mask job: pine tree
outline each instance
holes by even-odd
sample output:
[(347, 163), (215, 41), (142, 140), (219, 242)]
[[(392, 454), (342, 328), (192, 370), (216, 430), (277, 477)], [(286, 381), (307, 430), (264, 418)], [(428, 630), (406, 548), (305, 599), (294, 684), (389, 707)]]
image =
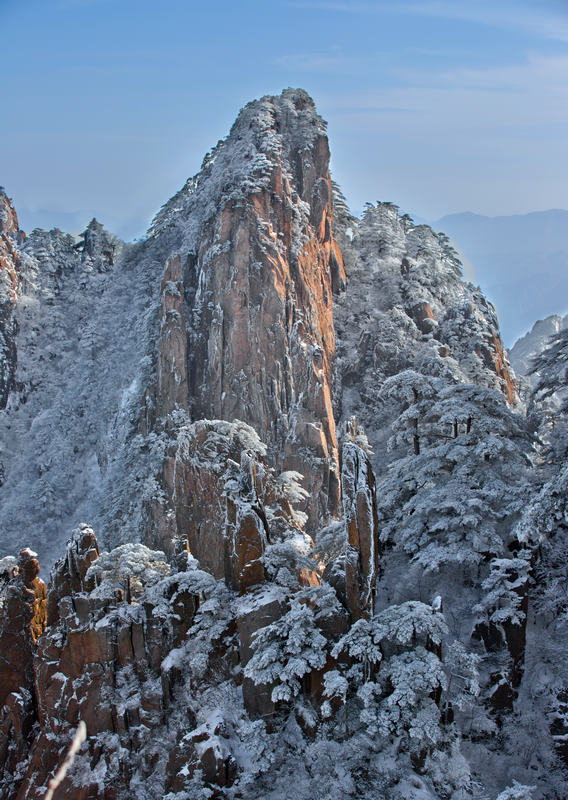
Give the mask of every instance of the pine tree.
[(273, 623), (258, 630), (254, 635), (252, 643), (254, 654), (246, 666), (243, 673), (256, 684), (274, 684), (271, 695), (273, 702), (289, 701), (298, 696), (302, 689), (302, 677), (315, 669), (323, 668), (326, 661), (326, 640), (317, 627), (314, 611), (296, 595), (291, 601), (289, 611)]
[(476, 567), (482, 562), (505, 554), (514, 537), (512, 528), (523, 506), (523, 491), (526, 487), (530, 441), (520, 417), (512, 413), (499, 393), (473, 384), (448, 384), (439, 379), (407, 371), (386, 382), (382, 395), (399, 398), (399, 414), (393, 425), (393, 434), (388, 446), (401, 452), (404, 446), (409, 454), (395, 461), (377, 492), (382, 497), (383, 537), (402, 550), (427, 571), (436, 571), (445, 566)]

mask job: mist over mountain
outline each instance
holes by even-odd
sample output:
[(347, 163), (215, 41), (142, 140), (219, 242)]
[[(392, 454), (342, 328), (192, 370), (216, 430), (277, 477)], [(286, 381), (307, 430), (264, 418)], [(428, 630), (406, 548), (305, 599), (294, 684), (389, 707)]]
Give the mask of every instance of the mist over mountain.
[[(238, 800), (532, 800), (563, 800), (568, 794), (568, 624), (565, 559), (568, 542), (568, 406), (565, 396), (568, 338), (563, 331), (539, 356), (539, 386), (530, 394), (509, 363), (494, 305), (465, 276), (450, 237), (414, 220), (390, 202), (376, 202), (355, 218), (331, 175), (326, 125), (306, 91), (290, 89), (246, 104), (226, 136), (205, 155), (201, 168), (157, 212), (144, 240), (127, 244), (93, 218), (78, 237), (57, 229), (24, 234), (9, 195), (0, 191), (0, 800), (42, 800), (77, 732), (74, 761), (55, 789), (58, 800)], [(39, 576), (41, 564), (52, 568), (48, 586)]]
[[(55, 228), (77, 235), (86, 227), (91, 219), (101, 215), (94, 209), (84, 209), (76, 211), (67, 211), (43, 209), (32, 210), (18, 207), (18, 216), (23, 229), (30, 232), (36, 228), (48, 230)], [(105, 216), (105, 225), (123, 240), (128, 241), (139, 238), (143, 238), (149, 221), (139, 217), (116, 219)]]
[(475, 271), (474, 282), (480, 284), (490, 300), (496, 305), (505, 344), (511, 347), (517, 338), (529, 331), (535, 321), (551, 315), (565, 313), (568, 309), (568, 211), (556, 209), (519, 215), (490, 217), (467, 212), (445, 216), (431, 224), (434, 229), (448, 232), (461, 254), (472, 264)]

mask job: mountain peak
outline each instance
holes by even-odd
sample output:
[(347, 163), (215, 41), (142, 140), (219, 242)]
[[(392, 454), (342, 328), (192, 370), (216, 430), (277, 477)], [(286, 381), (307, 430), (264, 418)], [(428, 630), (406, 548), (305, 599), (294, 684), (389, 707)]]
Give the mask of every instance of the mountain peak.
[(24, 232), (20, 232), (17, 214), (12, 202), (6, 193), (4, 187), (0, 187), (0, 234), (8, 236), (17, 236), (20, 240)]
[[(205, 156), (199, 173), (187, 180), (185, 184), (162, 208), (153, 220), (149, 233), (152, 237), (166, 228), (178, 230), (186, 246), (193, 248), (202, 225), (215, 214), (218, 207), (230, 203), (242, 206), (250, 195), (270, 189), (272, 177), (280, 168), (291, 175), (294, 188), (301, 199), (310, 204), (314, 178), (327, 172), (330, 158), (325, 121), (318, 115), (312, 98), (302, 89), (286, 89), (279, 95), (268, 95), (248, 103), (240, 111), (227, 136), (219, 141)], [(305, 169), (302, 155), (308, 150), (313, 150), (313, 156), (307, 159), (314, 166), (310, 175), (304, 175)]]

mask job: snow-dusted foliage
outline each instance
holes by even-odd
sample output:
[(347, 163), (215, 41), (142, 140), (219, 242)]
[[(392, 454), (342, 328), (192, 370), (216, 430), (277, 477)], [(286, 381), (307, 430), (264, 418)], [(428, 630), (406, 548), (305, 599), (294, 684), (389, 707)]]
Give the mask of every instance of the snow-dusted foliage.
[(385, 518), (382, 536), (406, 552), (426, 571), (437, 571), (446, 566), (461, 569), (465, 574), (489, 558), (503, 555), (514, 536), (512, 529), (523, 505), (527, 479), (529, 440), (520, 419), (509, 410), (503, 398), (494, 391), (470, 384), (447, 385), (444, 381), (408, 371), (385, 382), (382, 395), (388, 399), (398, 398), (400, 413), (393, 425), (393, 435), (388, 444), (403, 457), (394, 462), (379, 488), (383, 501), (381, 510)]
[[(360, 720), (370, 735), (378, 735), (386, 739), (406, 736), (411, 750), (419, 750), (429, 745), (436, 745), (440, 739), (440, 710), (432, 698), (440, 690), (446, 687), (446, 677), (441, 660), (433, 650), (439, 649), (447, 629), (441, 615), (422, 603), (411, 602), (390, 607), (370, 620), (359, 619), (333, 648), (332, 655), (339, 659), (343, 653), (349, 656), (353, 664), (344, 672), (361, 705)], [(331, 699), (335, 695), (342, 695), (344, 702), (347, 691), (343, 686), (338, 692), (338, 677), (329, 686), (326, 682), (325, 695)]]
[(530, 800), (534, 797), (533, 792), (536, 787), (524, 785), (516, 781), (515, 780), (512, 786), (499, 793), (496, 800)]
[[(291, 89), (245, 106), (228, 136), (205, 157), (201, 170), (157, 213), (145, 242), (126, 246), (94, 219), (77, 239), (59, 231), (9, 232), (10, 267), (0, 271), (0, 390), (8, 405), (0, 410), (0, 610), (24, 597), (26, 614), (15, 617), (20, 636), (37, 600), (11, 554), (27, 543), (41, 551), (44, 570), (56, 558), (70, 530), (87, 518), (107, 549), (100, 555), (91, 527), (75, 529), (65, 558), (57, 563), (47, 605), (48, 630), (17, 677), (29, 682), (8, 693), (0, 710), (0, 745), (21, 735), (26, 754), (12, 778), (31, 780), (29, 798), (40, 797), (75, 724), (88, 717), (89, 738), (69, 774), (74, 794), (153, 800), (565, 800), (568, 757), (568, 518), (567, 331), (560, 333), (535, 361), (537, 377), (528, 420), (500, 338), (495, 310), (476, 287), (463, 281), (460, 262), (447, 237), (401, 214), (393, 203), (369, 204), (360, 220), (352, 216), (338, 186), (329, 181), (325, 125), (305, 91)], [(0, 688), (12, 675), (6, 664), (19, 649), (6, 639), (0, 656)], [(0, 203), (0, 228), (16, 224), (8, 205)], [(20, 712), (25, 701), (36, 717), (24, 732)]]
[(568, 329), (564, 329), (550, 338), (548, 345), (534, 360), (531, 367), (531, 373), (537, 373), (535, 391), (538, 396), (547, 397), (557, 393), (561, 394), (563, 403), (562, 410), (567, 411), (566, 389), (568, 370)]
[(497, 558), (491, 560), (489, 573), (482, 584), (483, 596), (481, 602), (475, 607), (474, 611), (486, 615), (487, 621), (497, 625), (507, 621), (515, 625), (525, 624), (526, 614), (522, 607), (530, 568), (530, 552), (522, 549), (516, 558)]
[[(230, 203), (241, 206), (249, 195), (270, 187), (270, 180), (274, 162), (274, 155), (282, 153), (283, 137), (276, 129), (274, 117), (274, 98), (268, 97), (250, 103), (242, 109), (227, 138), (219, 141), (205, 157), (199, 173), (187, 181), (181, 190), (164, 205), (153, 220), (149, 233), (150, 237), (183, 235), (181, 249), (193, 251), (201, 226), (217, 212), (218, 207)], [(288, 89), (277, 99), (284, 109), (287, 119), (286, 135), (291, 149), (306, 150), (320, 134), (325, 133), (325, 122), (315, 113), (313, 102), (304, 91)], [(294, 101), (299, 97), (304, 105), (304, 110), (297, 114)], [(290, 155), (284, 152), (285, 159)]]
[(159, 581), (170, 572), (170, 566), (165, 559), (164, 553), (157, 551), (153, 551), (141, 544), (125, 544), (111, 551), (102, 554), (88, 571), (87, 577), (93, 577), (98, 586), (97, 590), (102, 596), (117, 589), (123, 591), (126, 599), (131, 602), (141, 595), (143, 591)]
[(0, 418), (0, 458), (4, 471), (4, 482), (0, 490), (0, 526), (3, 532), (2, 548), (16, 549), (22, 529), (30, 531), (30, 541), (41, 554), (46, 567), (58, 556), (68, 531), (87, 518), (96, 528), (106, 543), (140, 540), (144, 503), (157, 489), (152, 480), (163, 458), (163, 445), (155, 434), (141, 437), (138, 424), (143, 411), (145, 384), (150, 374), (154, 315), (157, 309), (161, 256), (157, 246), (124, 246), (93, 221), (77, 246), (73, 237), (57, 231), (34, 231), (20, 249), (20, 292), (16, 313), (18, 327), (17, 390), (11, 393), (6, 411)]
[(250, 678), (257, 684), (275, 684), (271, 694), (273, 702), (291, 699), (299, 694), (302, 688), (301, 678), (316, 668), (321, 668), (325, 665), (326, 657), (325, 653), (326, 641), (317, 628), (313, 610), (297, 598), (293, 598), (289, 611), (273, 623), (255, 632), (252, 645), (255, 654), (245, 667), (245, 675)]

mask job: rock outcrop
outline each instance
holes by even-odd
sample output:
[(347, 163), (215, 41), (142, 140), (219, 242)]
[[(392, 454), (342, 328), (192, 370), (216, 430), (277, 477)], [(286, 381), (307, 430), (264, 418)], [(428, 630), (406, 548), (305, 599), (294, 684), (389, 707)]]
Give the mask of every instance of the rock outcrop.
[[(19, 228), (17, 214), (1, 186), (0, 188), (0, 409), (5, 408), (8, 400), (8, 395), (14, 384), (16, 367), (16, 340), (17, 326), (14, 313), (19, 285), (19, 261), (18, 246), (24, 239), (25, 235)], [(0, 484), (2, 479), (2, 473), (0, 464)]]
[[(260, 560), (257, 570), (249, 559), (251, 544), (244, 534), (232, 540), (237, 566), (228, 558), (228, 574), (219, 581), (199, 569), (196, 561), (187, 554), (185, 568), (176, 572), (161, 553), (139, 545), (125, 545), (101, 554), (92, 528), (84, 524), (74, 531), (64, 558), (57, 563), (50, 580), (46, 609), (45, 586), (37, 579), (38, 563), (29, 551), (22, 551), (19, 573), (3, 589), (1, 696), (2, 745), (0, 749), (1, 799), (7, 800), (40, 800), (51, 776), (62, 762), (79, 721), (85, 722), (88, 737), (56, 797), (112, 800), (127, 797), (141, 781), (146, 783), (145, 796), (158, 797), (188, 788), (194, 776), (214, 787), (230, 786), (243, 766), (243, 753), (231, 752), (226, 721), (220, 713), (199, 722), (200, 684), (209, 692), (220, 681), (226, 694), (227, 678), (233, 679), (235, 691), (244, 678), (239, 674), (252, 655), (251, 644), (256, 630), (278, 619), (287, 610), (286, 593), (266, 581)], [(245, 677), (237, 706), (255, 718), (275, 714), (275, 705), (270, 699), (270, 687), (259, 687)], [(245, 455), (243, 467), (252, 479), (250, 456)], [(246, 504), (252, 486), (245, 484), (242, 502)], [(239, 501), (235, 484), (232, 502)], [(235, 591), (223, 588), (232, 581)]]
[(379, 573), (379, 528), (375, 488), (375, 480), (369, 457), (361, 442), (357, 442), (356, 422), (353, 420), (349, 438), (344, 442), (342, 450), (342, 481), (343, 507), (346, 532), (345, 573), (345, 586), (347, 605), (353, 622), (363, 617), (368, 618), (373, 614), (377, 580)]
[[(280, 470), (294, 470), (303, 473), (310, 530), (314, 530), (323, 516), (338, 513), (340, 492), (337, 440), (331, 398), (332, 367), (335, 349), (333, 294), (344, 288), (345, 280), (341, 253), (333, 237), (329, 150), (324, 123), (317, 114), (312, 101), (303, 91), (286, 90), (280, 97), (266, 97), (243, 108), (228, 137), (206, 158), (202, 170), (159, 214), (151, 231), (156, 240), (171, 240), (177, 232), (183, 268), (185, 315), (188, 332), (187, 373), (179, 376), (174, 395), (182, 407), (188, 406), (191, 418), (239, 419), (252, 426), (267, 445), (268, 463)], [(168, 367), (179, 375), (178, 365), (167, 365), (161, 344), (159, 386)], [(176, 307), (176, 325), (183, 319), (182, 309)], [(186, 401), (181, 397), (186, 380), (188, 389)]]
[[(76, 758), (86, 772), (79, 786), (71, 771), (57, 797), (105, 798), (109, 800), (122, 795), (128, 783), (131, 769), (127, 755), (145, 747), (148, 777), (154, 765), (148, 755), (152, 738), (151, 731), (163, 721), (170, 691), (167, 677), (160, 672), (164, 656), (182, 641), (191, 623), (199, 601), (187, 588), (184, 576), (167, 578), (170, 569), (159, 552), (150, 551), (141, 545), (127, 546), (100, 557), (94, 531), (85, 525), (74, 532), (65, 557), (56, 566), (49, 589), (47, 631), (38, 641), (34, 662), (35, 680), (28, 681), (39, 730), (30, 747), (25, 771), (11, 785), (5, 784), (3, 798), (41, 798), (49, 778), (62, 761), (79, 720), (86, 722), (88, 742)], [(165, 596), (158, 593), (150, 599), (149, 588), (160, 582)], [(163, 602), (168, 602), (168, 610), (164, 618)]]
[(168, 260), (161, 284), (160, 325), (158, 362), (156, 415), (165, 418), (177, 410), (187, 411), (189, 403), (187, 375), (187, 335), (183, 297), (184, 293), (181, 257), (177, 255)]
[(164, 489), (162, 501), (154, 504), (150, 512), (151, 519), (146, 540), (150, 546), (162, 548), (171, 557), (188, 552), (197, 559), (203, 568), (238, 592), (244, 592), (251, 586), (263, 582), (262, 554), (269, 540), (278, 541), (295, 532), (311, 541), (301, 530), (306, 518), (291, 507), (290, 494), (294, 494), (296, 501), (303, 500), (305, 493), (297, 484), (300, 474), (289, 472), (278, 475), (267, 463), (267, 448), (251, 427), (243, 423), (218, 420), (201, 420), (178, 428), (176, 440), (165, 458), (161, 480)]
[(27, 756), (31, 743), (33, 725), (36, 719), (37, 699), (34, 682), (34, 657), (38, 640), (45, 629), (46, 621), (46, 585), (39, 577), (39, 565), (35, 553), (25, 548), (20, 554), (18, 561), (10, 564), (0, 577), (0, 797), (5, 798), (12, 797), (14, 776)]

